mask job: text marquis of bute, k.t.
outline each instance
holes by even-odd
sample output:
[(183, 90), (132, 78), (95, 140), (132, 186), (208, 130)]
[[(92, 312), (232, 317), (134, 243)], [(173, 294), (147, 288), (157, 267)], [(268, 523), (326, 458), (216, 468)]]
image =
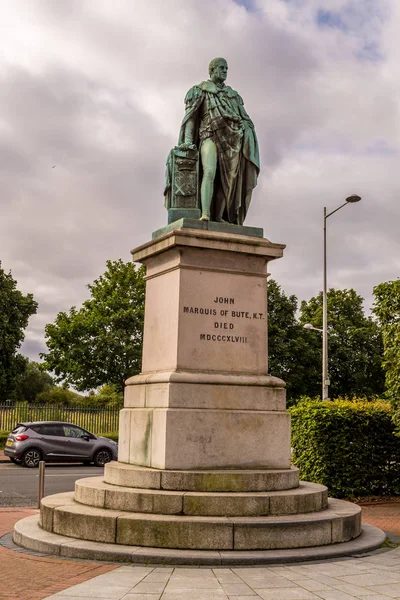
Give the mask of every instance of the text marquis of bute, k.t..
[(246, 111), (241, 96), (234, 90), (225, 84), (228, 68), (227, 61), (221, 57), (212, 60), (209, 66), (210, 79), (192, 87), (187, 94), (185, 100), (185, 114), (181, 127), (178, 144), (170, 153), (167, 164), (165, 194), (166, 198), (166, 208), (176, 210), (182, 209), (191, 211), (191, 216), (198, 214), (201, 220), (221, 222), (242, 225), (245, 219), (259, 172), (259, 155), (257, 139), (253, 123)]

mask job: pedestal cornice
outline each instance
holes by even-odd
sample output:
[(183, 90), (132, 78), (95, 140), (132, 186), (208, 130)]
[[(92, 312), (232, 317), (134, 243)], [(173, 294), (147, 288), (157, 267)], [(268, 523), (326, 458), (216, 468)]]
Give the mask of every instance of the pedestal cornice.
[(265, 238), (260, 238), (236, 234), (209, 231), (205, 231), (194, 229), (178, 229), (167, 233), (136, 248), (131, 251), (134, 262), (142, 262), (148, 258), (164, 252), (170, 249), (180, 247), (204, 249), (224, 251), (263, 257), (268, 261), (282, 257), (285, 245), (271, 242)]

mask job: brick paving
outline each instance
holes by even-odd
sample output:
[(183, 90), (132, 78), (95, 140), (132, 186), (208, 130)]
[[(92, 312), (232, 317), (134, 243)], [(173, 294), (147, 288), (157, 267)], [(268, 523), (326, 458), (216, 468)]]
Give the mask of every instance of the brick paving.
[(370, 503), (361, 503), (363, 521), (369, 524), (374, 525), (384, 531), (390, 532), (400, 536), (400, 497), (398, 501), (393, 501)]
[[(33, 555), (19, 553), (0, 546), (0, 600), (40, 600), (70, 587), (84, 582), (92, 578), (115, 569), (119, 566), (89, 561), (77, 561), (46, 557), (40, 557)], [(12, 531), (15, 522), (39, 511), (26, 508), (2, 508), (0, 512), (0, 537)]]

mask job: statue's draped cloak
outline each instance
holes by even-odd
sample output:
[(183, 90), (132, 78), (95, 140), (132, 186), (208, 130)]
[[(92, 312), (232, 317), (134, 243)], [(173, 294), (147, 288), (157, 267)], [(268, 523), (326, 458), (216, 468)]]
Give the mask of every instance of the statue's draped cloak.
[[(217, 175), (214, 185), (214, 210), (218, 210), (218, 206), (225, 205), (224, 218), (231, 223), (243, 224), (250, 203), (252, 191), (256, 185), (259, 171), (259, 155), (258, 144), (253, 124), (244, 107), (242, 99), (238, 93), (228, 86), (219, 87), (211, 81), (206, 81), (191, 88), (187, 94), (185, 100), (186, 109), (180, 132), (178, 144), (185, 143), (185, 128), (189, 120), (193, 120), (195, 124), (195, 133), (193, 142), (200, 150), (202, 142), (210, 137), (216, 145), (218, 156), (218, 164)], [(166, 188), (169, 188), (169, 166), (167, 162), (167, 175)]]

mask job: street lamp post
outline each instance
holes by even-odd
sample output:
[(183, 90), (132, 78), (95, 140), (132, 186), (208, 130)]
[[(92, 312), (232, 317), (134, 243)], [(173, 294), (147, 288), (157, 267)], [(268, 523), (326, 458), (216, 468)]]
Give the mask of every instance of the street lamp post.
[(322, 330), (314, 327), (308, 323), (304, 327), (307, 329), (314, 329), (322, 332), (322, 399), (329, 399), (329, 387), (330, 383), (328, 373), (328, 340), (327, 327), (328, 323), (327, 314), (327, 273), (326, 230), (326, 219), (349, 203), (359, 202), (362, 198), (356, 194), (348, 197), (344, 203), (334, 210), (327, 214), (326, 211), (326, 207), (324, 207), (324, 220), (323, 227), (324, 231), (323, 254), (323, 325)]
[[(323, 350), (322, 357), (322, 394), (324, 395), (324, 382), (326, 381), (327, 367), (327, 365), (325, 368), (325, 362), (327, 359), (327, 355)], [(314, 330), (319, 332), (323, 334), (324, 330), (320, 328), (314, 327), (312, 324), (308, 323), (303, 326), (303, 328), (309, 330)], [(322, 396), (323, 400), (325, 396)], [(324, 350), (324, 345), (323, 348)]]

